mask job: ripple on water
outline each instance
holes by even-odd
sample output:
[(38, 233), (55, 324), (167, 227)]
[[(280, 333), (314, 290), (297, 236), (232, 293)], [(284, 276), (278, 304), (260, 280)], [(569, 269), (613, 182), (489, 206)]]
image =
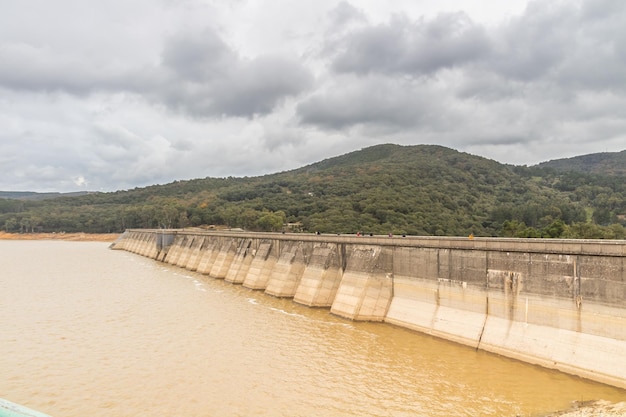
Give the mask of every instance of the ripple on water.
[(351, 322), (331, 315), (328, 309), (309, 308), (255, 291), (123, 252), (107, 250), (107, 245), (72, 242), (0, 242), (0, 257), (4, 270), (0, 276), (2, 333), (0, 337), (0, 392), (9, 399), (57, 417), (131, 415), (231, 416), (244, 415), (271, 416), (390, 416), (462, 416), (475, 415), (490, 416), (535, 415), (567, 407), (572, 400), (605, 399), (617, 401), (626, 399), (623, 391), (509, 360), (384, 324)]

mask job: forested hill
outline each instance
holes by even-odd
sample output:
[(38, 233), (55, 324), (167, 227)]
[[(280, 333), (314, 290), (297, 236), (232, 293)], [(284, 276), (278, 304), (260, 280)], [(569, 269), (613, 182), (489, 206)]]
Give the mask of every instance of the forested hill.
[(229, 227), (250, 230), (286, 230), (292, 232), (356, 233), (428, 235), (617, 238), (624, 238), (624, 216), (626, 212), (626, 189), (622, 177), (563, 172), (553, 169), (513, 166), (439, 146), (425, 145), (411, 146), (379, 145), (326, 160), (290, 171), (252, 178), (205, 178), (110, 193), (101, 193), (39, 201), (0, 200), (0, 227), (9, 232), (48, 231), (120, 232), (127, 228)]
[(589, 173), (603, 175), (613, 175), (626, 176), (626, 150), (619, 152), (611, 152), (597, 153), (562, 159), (553, 160), (539, 164), (538, 167), (543, 168), (550, 168), (564, 172), (576, 172)]

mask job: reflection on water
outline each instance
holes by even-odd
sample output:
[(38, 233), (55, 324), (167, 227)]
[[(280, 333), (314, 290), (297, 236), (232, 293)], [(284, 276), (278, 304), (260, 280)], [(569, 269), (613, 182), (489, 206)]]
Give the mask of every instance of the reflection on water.
[(534, 416), (568, 407), (571, 401), (598, 399), (626, 401), (624, 391), (464, 347), (387, 324), (352, 322), (331, 315), (328, 309), (313, 309), (255, 291), (120, 251), (110, 251), (104, 243), (33, 241), (0, 241), (0, 327), (0, 396), (57, 417), (90, 416), (354, 416)]

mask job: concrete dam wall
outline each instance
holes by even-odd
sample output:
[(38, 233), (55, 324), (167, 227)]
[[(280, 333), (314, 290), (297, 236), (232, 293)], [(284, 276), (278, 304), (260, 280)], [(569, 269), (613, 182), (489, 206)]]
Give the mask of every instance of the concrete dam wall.
[(330, 308), (330, 312), (347, 319), (386, 322), (470, 346), (626, 389), (626, 241), (431, 237), (385, 237), (233, 232), (204, 232), (177, 230), (128, 230), (112, 246), (256, 290), (278, 297), (288, 297), (305, 306)]

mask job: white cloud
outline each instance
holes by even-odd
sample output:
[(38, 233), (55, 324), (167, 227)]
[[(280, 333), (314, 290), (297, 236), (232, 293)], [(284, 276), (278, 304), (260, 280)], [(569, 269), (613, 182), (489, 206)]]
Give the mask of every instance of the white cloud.
[(74, 179), (74, 184), (79, 187), (83, 187), (83, 188), (88, 185), (88, 181), (82, 176), (80, 176)]

